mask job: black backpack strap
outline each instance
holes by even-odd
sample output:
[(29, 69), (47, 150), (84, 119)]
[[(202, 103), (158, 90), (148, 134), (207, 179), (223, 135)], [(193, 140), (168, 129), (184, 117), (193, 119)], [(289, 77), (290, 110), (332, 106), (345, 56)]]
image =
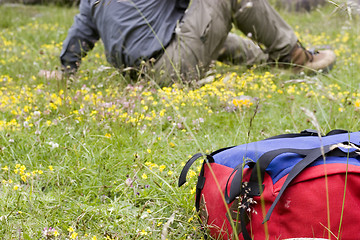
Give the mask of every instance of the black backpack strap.
[(195, 203), (196, 211), (199, 211), (200, 207), (200, 204), (201, 192), (205, 184), (206, 177), (205, 179), (204, 174), (204, 165), (206, 164), (206, 160), (204, 160), (201, 168), (200, 175), (199, 173), (198, 178), (196, 186), (196, 196)]
[[(233, 201), (236, 197), (240, 195), (240, 191), (239, 193), (237, 190), (241, 191), (242, 179), (243, 175), (242, 177), (243, 170), (245, 166), (249, 166), (252, 169), (255, 164), (255, 162), (253, 161), (248, 161), (244, 163), (242, 162), (235, 167), (232, 172), (229, 176), (227, 182), (225, 186), (225, 194), (224, 192), (225, 199), (228, 204)], [(234, 177), (231, 182), (232, 182), (230, 186), (230, 191), (228, 195), (228, 188), (230, 179), (232, 176), (233, 174), (234, 176)], [(234, 174), (235, 172), (235, 176)]]
[[(250, 178), (249, 183), (254, 183), (252, 182), (259, 183), (259, 179), (262, 184), (262, 182), (264, 178), (265, 171), (273, 159), (277, 156), (283, 153), (295, 153), (304, 156), (308, 155), (311, 151), (316, 149), (318, 148), (310, 149), (299, 149), (291, 148), (285, 149), (287, 148), (283, 149), (279, 149), (267, 152), (262, 155), (257, 162), (252, 173)], [(339, 134), (350, 133), (349, 131), (340, 129), (336, 129), (329, 132), (328, 132), (326, 136), (329, 136)], [(301, 132), (300, 135), (306, 136), (312, 136), (317, 135), (317, 132), (313, 130), (309, 129), (308, 129)], [(258, 189), (254, 189), (254, 196), (257, 196), (256, 195), (259, 191)], [(344, 144), (349, 144), (345, 142)], [(252, 185), (256, 186), (256, 184)], [(258, 183), (257, 185), (260, 186)]]
[[(240, 208), (240, 216), (241, 232), (243, 236), (244, 240), (250, 240), (252, 239), (248, 231), (247, 232), (246, 224), (247, 226), (246, 219), (246, 210), (248, 206), (245, 205), (248, 205), (245, 199), (245, 197), (242, 202), (242, 206), (244, 206)], [(245, 206), (247, 207), (244, 207)]]
[[(201, 153), (196, 153), (198, 154), (193, 155), (187, 162), (183, 168), (179, 177), (178, 187), (179, 185), (179, 187), (183, 185), (186, 181), (186, 176), (190, 168), (195, 161), (199, 158), (205, 155)], [(214, 161), (213, 157), (214, 155), (223, 151), (235, 147), (233, 146), (230, 147), (222, 148), (211, 153), (212, 154), (207, 155), (206, 156), (209, 163), (213, 163)]]
[(331, 131), (326, 134), (326, 136), (329, 136), (338, 134), (351, 133), (350, 131), (342, 129), (335, 129)]
[(264, 139), (266, 140), (275, 139), (288, 138), (292, 138), (308, 136), (317, 136), (320, 134), (315, 130), (311, 129), (308, 129), (304, 130), (299, 133), (290, 133), (277, 135), (269, 138)]
[[(265, 139), (266, 140), (272, 139), (289, 138), (301, 137), (308, 136), (320, 136), (318, 135), (324, 136), (320, 134), (315, 130), (311, 129), (307, 129), (305, 130), (304, 130), (299, 133), (293, 133), (283, 134), (275, 136)], [(351, 133), (350, 131), (342, 129), (334, 129), (326, 134), (325, 136), (336, 135), (336, 134)]]
[[(213, 163), (214, 161), (212, 155), (206, 155), (206, 159), (203, 162), (201, 170), (199, 176), (198, 174), (198, 179), (196, 187), (196, 195), (195, 206), (197, 211), (199, 211), (200, 203), (201, 192), (203, 188), (205, 183), (204, 170), (204, 165), (207, 163)], [(190, 168), (195, 161), (201, 157), (204, 156), (202, 153), (197, 153), (188, 160), (181, 172), (179, 178), (178, 187), (182, 186), (186, 181), (186, 176)]]
[(263, 223), (269, 220), (272, 213), (279, 200), (286, 189), (293, 179), (307, 167), (321, 157), (326, 155), (327, 156), (350, 157), (356, 157), (360, 155), (356, 152), (345, 152), (339, 149), (337, 144), (331, 144), (333, 145), (328, 145), (314, 149), (302, 160), (295, 165), (289, 173), (280, 191), (269, 210), (266, 215)]
[(227, 194), (227, 188), (231, 174), (226, 185), (225, 190), (225, 199), (227, 203), (231, 202), (238, 196), (244, 196), (242, 199), (241, 206), (239, 214), (240, 216), (241, 232), (245, 240), (251, 240), (251, 237), (249, 233), (246, 228), (247, 223), (246, 218), (246, 210), (250, 207), (250, 203), (248, 200), (249, 197), (260, 196), (262, 191), (261, 186), (259, 184), (257, 171), (260, 174), (261, 184), (264, 177), (265, 171), (268, 166), (273, 159), (277, 156), (284, 153), (296, 153), (300, 155), (305, 156), (309, 151), (309, 149), (302, 149), (285, 148), (281, 149), (278, 149), (264, 153), (258, 160), (255, 164), (248, 165), (253, 168), (252, 172), (250, 176), (250, 180), (245, 188), (242, 187), (242, 175), (243, 169), (238, 167), (234, 170), (232, 174), (236, 171), (233, 179), (231, 183), (229, 197)]
[(186, 181), (186, 176), (190, 168), (195, 161), (199, 158), (203, 156), (203, 154), (202, 153), (198, 153), (194, 155), (193, 155), (187, 162), (183, 168), (181, 172), (179, 177), (178, 186), (181, 187)]
[[(249, 183), (252, 187), (252, 196), (260, 196), (260, 186), (258, 183), (263, 181), (264, 177), (265, 171), (273, 159), (279, 155), (285, 153), (294, 153), (298, 154), (302, 156), (305, 156), (314, 149), (303, 149), (287, 148), (282, 149), (278, 149), (264, 153), (258, 160), (255, 165), (250, 178)], [(229, 203), (235, 199), (235, 197), (239, 196), (241, 189), (241, 182), (236, 182), (232, 181), (231, 185), (229, 198), (225, 200)], [(274, 138), (282, 138), (291, 135), (292, 137), (307, 136), (316, 136), (319, 134), (314, 130), (308, 129), (296, 134), (287, 134), (275, 136)], [(337, 134), (350, 133), (349, 131), (341, 129), (336, 129), (329, 132), (326, 136), (336, 135)], [(234, 177), (234, 179), (239, 179), (239, 175), (242, 173), (237, 172)], [(234, 182), (235, 183), (233, 188), (232, 186)]]
[[(273, 159), (279, 155), (285, 153), (296, 153), (304, 157), (311, 149), (302, 149), (286, 148), (278, 149), (266, 152), (260, 156), (255, 165), (253, 165), (253, 170), (250, 177), (249, 184), (251, 187), (251, 196), (260, 196), (260, 187), (258, 179), (260, 175), (261, 183), (262, 183), (266, 169)], [(242, 168), (241, 171), (236, 171), (233, 180), (231, 181), (230, 192), (228, 198), (225, 193), (225, 198), (228, 203), (232, 202), (235, 198), (235, 197), (239, 196), (242, 190), (241, 188), (242, 182)]]
[(235, 147), (237, 146), (229, 146), (231, 147), (227, 147), (219, 149), (211, 153), (210, 155), (213, 156), (216, 154), (217, 154), (225, 150), (227, 150)]
[[(353, 157), (359, 157), (359, 153), (354, 151), (350, 153), (349, 152), (345, 152), (339, 149), (337, 144), (327, 145), (322, 147), (311, 149), (305, 149), (298, 151), (295, 148), (290, 151), (305, 156), (305, 158), (295, 165), (288, 175), (279, 193), (266, 215), (263, 223), (268, 221), (274, 209), (280, 198), (292, 180), (308, 166), (321, 157), (325, 155), (330, 156)], [(244, 240), (251, 240), (250, 234), (248, 232), (246, 228), (246, 211), (250, 206), (248, 199), (250, 197), (256, 196), (259, 186), (258, 181), (258, 177), (254, 178), (257, 174), (253, 174), (249, 179), (253, 178), (253, 182), (249, 182), (246, 189), (242, 189), (242, 194), (246, 191), (247, 197), (243, 197), (240, 212), (240, 217), (242, 233)], [(268, 166), (268, 163), (273, 159), (280, 154), (284, 153), (284, 151), (279, 151), (278, 155), (276, 155), (276, 150), (274, 151), (270, 151), (269, 154), (260, 156), (265, 160), (258, 159), (257, 164), (262, 163)], [(252, 173), (257, 172), (254, 167)], [(264, 166), (259, 169), (266, 169), (266, 167)], [(307, 150), (307, 153), (302, 152)], [(253, 192), (255, 188), (255, 194)], [(263, 180), (263, 178), (260, 179)]]

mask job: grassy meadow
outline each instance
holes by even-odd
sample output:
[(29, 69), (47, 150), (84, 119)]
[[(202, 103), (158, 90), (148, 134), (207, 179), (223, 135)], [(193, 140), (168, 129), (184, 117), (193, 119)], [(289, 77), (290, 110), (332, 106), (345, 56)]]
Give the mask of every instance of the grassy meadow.
[(181, 188), (177, 188), (177, 179), (184, 164), (191, 155), (198, 152), (209, 153), (220, 148), (263, 139), (278, 134), (301, 131), (308, 128), (317, 129), (324, 133), (332, 129), (341, 128), (356, 131), (360, 129), (360, 41), (359, 16), (347, 14), (340, 6), (330, 4), (311, 13), (280, 13), (294, 29), (304, 45), (310, 48), (318, 46), (330, 47), (336, 51), (337, 64), (329, 74), (325, 75), (320, 73), (312, 76), (294, 75), (287, 71), (261, 66), (255, 66), (249, 69), (216, 63), (212, 70), (213, 82), (200, 86), (183, 86), (179, 84), (161, 88), (147, 78), (133, 81), (119, 73), (106, 62), (101, 43), (84, 59), (79, 72), (74, 78), (67, 80), (48, 80), (38, 75), (40, 70), (55, 70), (59, 68), (59, 56), (62, 45), (77, 9), (45, 6), (0, 5), (0, 239), (200, 239), (202, 234), (194, 206), (195, 182), (200, 163), (193, 167), (188, 176), (189, 183)]

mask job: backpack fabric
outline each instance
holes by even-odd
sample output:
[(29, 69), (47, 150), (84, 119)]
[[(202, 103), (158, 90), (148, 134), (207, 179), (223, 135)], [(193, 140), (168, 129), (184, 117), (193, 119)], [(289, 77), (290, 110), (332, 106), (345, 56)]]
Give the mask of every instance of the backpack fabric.
[[(360, 144), (360, 132), (350, 132), (342, 130), (334, 130), (323, 136), (312, 130), (306, 130), (300, 133), (281, 135), (259, 141), (222, 149), (206, 155), (197, 181), (195, 206), (198, 211), (201, 223), (210, 235), (216, 239), (240, 239), (251, 240), (298, 238), (355, 239), (360, 239), (360, 156), (358, 152)], [(179, 187), (186, 182), (186, 175), (191, 165), (204, 154), (195, 154), (185, 165), (179, 177)]]

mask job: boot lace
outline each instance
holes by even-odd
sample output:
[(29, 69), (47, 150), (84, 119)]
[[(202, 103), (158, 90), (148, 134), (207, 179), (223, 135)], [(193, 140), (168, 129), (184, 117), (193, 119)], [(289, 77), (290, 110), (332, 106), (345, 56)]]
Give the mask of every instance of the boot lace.
[(313, 48), (308, 50), (309, 49), (307, 49), (301, 44), (302, 43), (298, 41), (297, 43), (298, 47), (302, 48), (304, 50), (305, 54), (309, 60), (309, 62), (312, 62), (314, 58), (314, 55), (318, 54), (319, 52)]

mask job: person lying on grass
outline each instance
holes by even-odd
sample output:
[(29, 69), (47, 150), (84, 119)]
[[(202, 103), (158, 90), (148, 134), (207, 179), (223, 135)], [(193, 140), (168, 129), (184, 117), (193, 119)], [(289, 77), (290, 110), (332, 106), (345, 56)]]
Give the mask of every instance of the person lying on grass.
[[(227, 63), (251, 65), (262, 63), (271, 63), (275, 66), (289, 66), (294, 73), (317, 71), (327, 71), (332, 67), (336, 59), (334, 52), (330, 50), (326, 50), (311, 52), (304, 48), (298, 40), (293, 30), (270, 5), (267, 0), (192, 0), (157, 0), (86, 0), (80, 2), (80, 12), (77, 16), (64, 42), (60, 57), (63, 72), (70, 74), (75, 73), (79, 67), (82, 59), (94, 46), (100, 38), (104, 44), (107, 61), (117, 68), (122, 69), (129, 67), (137, 69), (144, 61), (150, 63), (151, 67), (162, 74), (161, 81), (178, 80), (185, 82), (197, 80), (203, 77), (214, 59)], [(232, 24), (250, 38), (243, 38), (231, 32)], [(262, 44), (265, 49), (260, 48), (256, 43)]]

